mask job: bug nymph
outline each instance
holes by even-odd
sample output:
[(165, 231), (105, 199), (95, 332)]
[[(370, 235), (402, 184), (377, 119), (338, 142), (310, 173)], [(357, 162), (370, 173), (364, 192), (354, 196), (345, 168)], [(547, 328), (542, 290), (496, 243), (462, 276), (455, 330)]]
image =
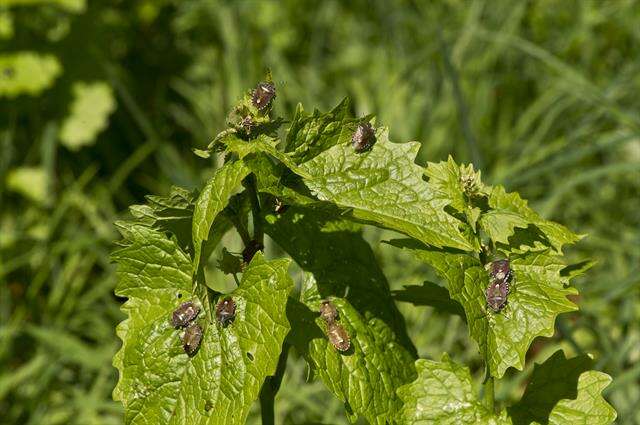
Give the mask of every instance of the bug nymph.
[(253, 91), (252, 96), (252, 101), (253, 105), (261, 111), (265, 109), (271, 102), (275, 98), (276, 94), (276, 90), (274, 84), (267, 82), (260, 82)]
[(376, 141), (375, 131), (371, 124), (367, 122), (363, 123), (360, 123), (357, 128), (352, 137), (352, 145), (356, 153), (360, 153), (370, 149)]
[(326, 300), (321, 303), (320, 310), (320, 315), (323, 320), (329, 325), (335, 322), (339, 317), (338, 312), (334, 304), (330, 301)]
[(347, 351), (350, 347), (350, 338), (348, 334), (344, 328), (339, 324), (333, 321), (328, 327), (327, 334), (328, 338), (331, 343), (338, 351), (342, 352)]
[(230, 296), (221, 300), (216, 306), (216, 316), (218, 321), (223, 327), (227, 327), (231, 323), (234, 321), (236, 312), (236, 303)]
[(507, 302), (507, 297), (509, 293), (509, 285), (508, 281), (504, 280), (499, 280), (495, 279), (491, 281), (486, 290), (486, 302), (488, 307), (495, 312), (499, 312), (506, 306)]
[(188, 326), (198, 315), (200, 311), (200, 309), (196, 304), (191, 301), (188, 301), (181, 304), (172, 314), (172, 323), (175, 328), (179, 328)]
[(497, 260), (492, 262), (488, 265), (490, 277), (493, 279), (509, 281), (512, 275), (510, 267), (510, 263), (508, 259)]
[(186, 329), (184, 334), (182, 338), (183, 346), (184, 351), (190, 356), (193, 356), (197, 351), (200, 345), (202, 338), (203, 334), (203, 330), (201, 326), (195, 323), (191, 323)]
[(278, 198), (276, 198), (275, 201), (275, 205), (274, 210), (276, 214), (282, 214), (288, 209), (288, 205), (286, 205)]

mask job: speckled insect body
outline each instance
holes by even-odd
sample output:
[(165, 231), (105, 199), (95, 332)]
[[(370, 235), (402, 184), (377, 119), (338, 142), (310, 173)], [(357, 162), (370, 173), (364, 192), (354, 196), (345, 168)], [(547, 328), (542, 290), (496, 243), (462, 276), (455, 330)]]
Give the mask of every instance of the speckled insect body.
[(328, 325), (328, 330), (327, 332), (328, 338), (331, 343), (338, 351), (342, 352), (347, 351), (350, 347), (350, 338), (346, 330), (337, 322), (333, 322)]
[(203, 334), (203, 330), (201, 326), (195, 323), (191, 323), (186, 329), (184, 334), (182, 338), (183, 346), (184, 351), (190, 356), (195, 355), (200, 345), (202, 338)]
[(508, 295), (510, 291), (510, 282), (512, 278), (512, 272), (510, 268), (509, 259), (495, 260), (486, 266), (489, 272), (490, 282), (486, 290), (486, 302), (488, 307), (495, 313), (499, 312), (506, 306), (508, 299)]
[(510, 263), (508, 259), (498, 260), (494, 261), (489, 264), (489, 274), (492, 279), (496, 279), (502, 281), (510, 281), (512, 273), (510, 267)]
[(276, 214), (283, 214), (288, 209), (288, 205), (286, 205), (279, 199), (277, 198), (276, 197), (274, 210)]
[(231, 297), (227, 297), (218, 302), (216, 306), (216, 317), (219, 323), (224, 327), (226, 327), (235, 320), (236, 310), (236, 305), (235, 301)]
[(275, 98), (276, 94), (276, 89), (273, 83), (267, 82), (262, 82), (257, 85), (252, 94), (252, 103), (258, 110), (263, 111), (270, 105), (271, 101)]
[(352, 145), (356, 153), (361, 153), (366, 151), (370, 149), (374, 145), (376, 141), (375, 130), (370, 123), (366, 122), (364, 123), (360, 123), (356, 129), (352, 137)]
[(495, 312), (498, 312), (503, 309), (506, 305), (509, 292), (509, 285), (508, 281), (504, 281), (492, 280), (486, 290), (486, 302), (488, 307)]
[(187, 326), (199, 315), (200, 309), (193, 301), (188, 301), (181, 304), (172, 314), (172, 323), (175, 328), (182, 328)]
[(327, 300), (322, 302), (320, 308), (320, 315), (323, 320), (329, 325), (333, 324), (339, 317), (338, 311), (335, 306), (332, 302)]

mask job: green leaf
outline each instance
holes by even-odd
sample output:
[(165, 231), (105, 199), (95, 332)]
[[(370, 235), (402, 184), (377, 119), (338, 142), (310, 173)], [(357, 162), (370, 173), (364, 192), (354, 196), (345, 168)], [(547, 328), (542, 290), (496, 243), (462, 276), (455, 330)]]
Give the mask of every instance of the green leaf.
[(593, 366), (593, 361), (586, 355), (570, 359), (566, 359), (563, 352), (559, 350), (543, 363), (536, 365), (525, 391), (520, 401), (508, 409), (515, 425), (527, 425), (535, 421), (544, 424), (559, 424), (580, 423), (597, 425), (611, 424), (616, 418), (616, 412), (604, 399), (601, 394), (602, 390), (611, 382), (611, 378), (605, 373), (587, 370)]
[(481, 355), (485, 358), (492, 376), (501, 378), (510, 366), (522, 370), (525, 362), (525, 355), (531, 343), (537, 336), (553, 336), (555, 319), (558, 314), (576, 310), (577, 306), (567, 299), (568, 295), (577, 294), (576, 289), (566, 286), (568, 279), (559, 273), (565, 266), (558, 257), (551, 255), (547, 252), (532, 252), (510, 256), (513, 279), (507, 305), (501, 312), (495, 313), (486, 308), (486, 298), (485, 291), (489, 281), (487, 272), (477, 258), (463, 252), (425, 247), (411, 241), (397, 240), (390, 243), (395, 246), (410, 250), (416, 257), (433, 267), (440, 276), (446, 280), (451, 298), (459, 302), (464, 308), (471, 336), (479, 345)]
[(527, 228), (530, 222), (520, 215), (506, 210), (492, 210), (480, 215), (479, 222), (481, 227), (487, 234), (492, 241), (500, 243), (509, 244), (508, 238), (513, 235), (516, 227), (521, 228)]
[(368, 121), (368, 117), (358, 119), (354, 118), (351, 112), (351, 101), (347, 97), (330, 112), (324, 113), (317, 110), (310, 116), (305, 113), (301, 104), (298, 104), (286, 138), (285, 149), (296, 163), (306, 162), (335, 145), (349, 142), (359, 122)]
[[(117, 327), (117, 332), (124, 344), (114, 358), (114, 365), (119, 369), (120, 378), (113, 397), (124, 402), (126, 424), (154, 423), (185, 424), (243, 424), (252, 403), (257, 397), (264, 378), (274, 373), (283, 341), (289, 329), (286, 313), (286, 301), (293, 284), (287, 273), (289, 260), (265, 261), (261, 254), (257, 254), (245, 270), (239, 288), (229, 294), (237, 304), (236, 319), (225, 329), (214, 319), (213, 306), (200, 284), (193, 286), (191, 261), (174, 240), (168, 239), (164, 233), (140, 224), (120, 224), (124, 237), (124, 247), (115, 251), (113, 257), (117, 264), (117, 295), (129, 298), (122, 308), (129, 317)], [(183, 351), (181, 340), (182, 331), (173, 328), (170, 319), (173, 310), (184, 300), (193, 300), (203, 308), (197, 322), (205, 329), (199, 349), (191, 358)]]
[(472, 163), (467, 166), (458, 166), (450, 155), (446, 162), (434, 163), (428, 163), (424, 174), (429, 178), (429, 184), (438, 195), (443, 198), (449, 200), (449, 205), (458, 211), (463, 212), (469, 208), (469, 195), (479, 195), (484, 193), (484, 186), (481, 181), (480, 172), (474, 172)]
[(191, 239), (192, 219), (193, 215), (195, 194), (185, 189), (173, 186), (168, 196), (160, 196), (154, 195), (146, 196), (147, 203), (139, 205), (132, 205), (129, 209), (136, 222), (157, 229), (172, 233), (177, 239), (181, 248), (185, 250), (189, 250), (192, 242)]
[(106, 128), (108, 124), (108, 117), (116, 109), (116, 102), (111, 88), (106, 82), (97, 82), (89, 84), (81, 82), (73, 84), (73, 89), (74, 99), (71, 106), (71, 113), (65, 120), (62, 126), (60, 134), (60, 138), (63, 144), (72, 150), (77, 150), (84, 146), (93, 144), (98, 134)]
[[(561, 253), (563, 245), (576, 243), (581, 237), (560, 224), (543, 219), (534, 211), (528, 207), (527, 201), (520, 198), (519, 193), (507, 193), (504, 188), (500, 186), (495, 186), (491, 191), (489, 198), (489, 205), (492, 209), (500, 211), (503, 213), (502, 221), (508, 220), (503, 215), (509, 213), (520, 217), (522, 221), (515, 224), (509, 228), (515, 235), (510, 241), (510, 250), (517, 250), (524, 252), (532, 250), (543, 251), (551, 247), (556, 253)], [(524, 235), (519, 235), (514, 231), (514, 227), (523, 227), (525, 221), (534, 225), (539, 229), (541, 235), (534, 234), (529, 230), (523, 230)], [(500, 237), (500, 243), (504, 238), (506, 229), (498, 233)], [(513, 215), (508, 221), (514, 223)], [(483, 216), (479, 220), (483, 222)]]
[(211, 227), (219, 213), (226, 207), (232, 194), (240, 185), (243, 179), (249, 174), (249, 170), (242, 161), (228, 162), (222, 167), (216, 171), (214, 175), (207, 183), (200, 194), (196, 202), (193, 217), (193, 221), (192, 236), (195, 256), (194, 257), (194, 272), (198, 270), (201, 256), (201, 250), (203, 242), (208, 240)]
[(32, 52), (25, 52), (10, 54), (0, 55), (0, 97), (7, 97), (12, 98), (22, 94), (26, 94), (34, 96), (39, 94), (52, 85), (54, 80), (61, 74), (62, 68), (57, 58), (52, 55), (42, 55)]
[(355, 153), (350, 143), (337, 144), (299, 166), (311, 177), (304, 179), (307, 186), (320, 199), (350, 210), (353, 217), (404, 233), (425, 243), (436, 246), (447, 246), (467, 250), (473, 250), (473, 245), (464, 237), (459, 228), (463, 223), (443, 211), (448, 201), (438, 197), (423, 179), (423, 169), (413, 162), (419, 148), (419, 143), (396, 144), (389, 142), (386, 130), (378, 129), (376, 133), (377, 141), (370, 152), (359, 154)]
[(422, 359), (416, 361), (417, 379), (413, 382), (398, 388), (397, 392), (404, 404), (400, 413), (399, 422), (405, 424), (419, 425), (434, 424), (512, 424), (503, 410), (500, 416), (496, 416), (478, 401), (473, 388), (469, 369), (450, 360), (445, 352), (440, 362)]
[[(292, 324), (291, 341), (335, 396), (343, 401), (351, 419), (361, 415), (373, 424), (391, 423), (401, 404), (395, 393), (395, 388), (415, 378), (414, 361), (416, 356), (415, 349), (407, 336), (404, 321), (391, 299), (388, 284), (369, 246), (362, 238), (358, 228), (352, 223), (333, 218), (327, 212), (291, 206), (283, 215), (267, 215), (265, 232), (282, 248), (289, 253), (302, 269), (311, 273), (305, 281), (301, 302), (291, 302), (288, 316)], [(332, 299), (340, 313), (340, 323), (350, 335), (352, 348), (344, 353), (337, 352), (327, 339), (326, 326), (318, 316), (319, 305), (322, 299)]]
[(392, 291), (393, 298), (397, 301), (412, 303), (417, 306), (431, 306), (438, 310), (461, 316), (466, 320), (464, 310), (460, 304), (456, 301), (451, 299), (450, 295), (447, 289), (432, 282), (425, 281), (422, 285), (412, 285), (406, 286), (401, 290)]
[(228, 274), (239, 274), (242, 270), (243, 262), (242, 258), (232, 254), (224, 247), (222, 251), (222, 256), (218, 262), (218, 267), (223, 273)]

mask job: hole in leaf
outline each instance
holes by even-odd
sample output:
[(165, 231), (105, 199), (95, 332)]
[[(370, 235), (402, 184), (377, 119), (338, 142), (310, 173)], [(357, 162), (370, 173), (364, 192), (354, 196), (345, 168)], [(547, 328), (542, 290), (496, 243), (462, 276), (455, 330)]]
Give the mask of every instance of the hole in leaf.
[(177, 296), (177, 298), (182, 298), (182, 294), (180, 293), (178, 293)]

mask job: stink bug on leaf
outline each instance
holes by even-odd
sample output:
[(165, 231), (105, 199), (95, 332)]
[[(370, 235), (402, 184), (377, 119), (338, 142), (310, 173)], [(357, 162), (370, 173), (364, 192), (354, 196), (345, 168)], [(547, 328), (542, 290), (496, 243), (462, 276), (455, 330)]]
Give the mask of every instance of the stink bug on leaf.
[(486, 302), (488, 307), (495, 312), (498, 312), (504, 308), (507, 303), (507, 299), (510, 289), (510, 281), (512, 277), (512, 273), (510, 267), (509, 259), (502, 259), (491, 262), (486, 266), (489, 272), (490, 282), (486, 290)]
[(322, 302), (320, 308), (320, 315), (325, 322), (330, 325), (336, 321), (339, 317), (338, 312), (335, 306), (332, 302), (327, 300)]
[(202, 338), (203, 334), (203, 330), (201, 326), (197, 324), (193, 323), (187, 327), (184, 334), (182, 338), (183, 346), (184, 350), (189, 356), (193, 356), (197, 351), (200, 345)]
[(327, 335), (330, 342), (338, 351), (342, 352), (347, 351), (350, 347), (350, 338), (348, 334), (344, 328), (339, 324), (333, 321), (328, 327)]
[(367, 122), (363, 123), (360, 123), (357, 128), (352, 137), (352, 145), (356, 153), (360, 153), (365, 151), (371, 148), (376, 141), (375, 131), (371, 124)]
[(509, 285), (508, 281), (504, 280), (499, 280), (495, 279), (491, 281), (486, 290), (486, 300), (487, 306), (493, 310), (494, 312), (498, 312), (504, 308), (507, 302), (507, 298), (509, 291)]
[(231, 297), (227, 297), (218, 302), (216, 306), (216, 316), (219, 323), (224, 327), (228, 326), (235, 319), (236, 307), (236, 303)]
[(272, 83), (268, 82), (260, 82), (256, 87), (253, 92), (252, 97), (252, 102), (255, 107), (262, 111), (268, 106), (276, 95), (276, 91), (275, 87)]
[(509, 281), (512, 275), (510, 267), (510, 263), (508, 259), (502, 259), (491, 262), (488, 266), (490, 277), (501, 281)]
[(181, 304), (172, 314), (172, 323), (175, 328), (179, 328), (184, 327), (188, 325), (196, 318), (200, 311), (200, 308), (196, 304), (191, 301), (188, 301)]

